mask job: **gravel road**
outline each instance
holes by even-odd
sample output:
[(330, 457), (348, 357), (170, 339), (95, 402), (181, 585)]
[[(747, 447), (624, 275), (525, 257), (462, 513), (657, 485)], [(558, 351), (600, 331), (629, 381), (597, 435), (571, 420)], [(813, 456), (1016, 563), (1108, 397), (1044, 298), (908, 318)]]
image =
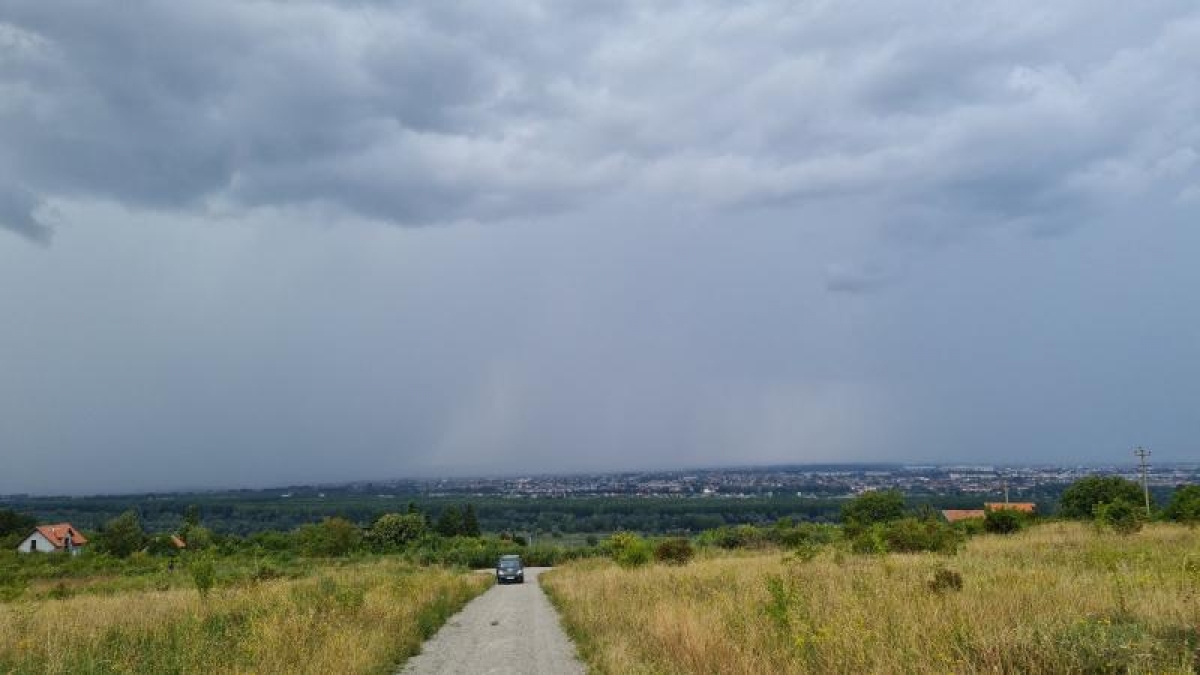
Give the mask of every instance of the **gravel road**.
[(525, 584), (497, 585), (468, 604), (423, 645), (421, 653), (407, 662), (401, 673), (422, 675), (447, 674), (542, 674), (565, 675), (586, 673), (583, 665), (576, 659), (574, 646), (560, 626), (558, 615), (538, 583), (537, 576), (548, 568), (525, 567)]

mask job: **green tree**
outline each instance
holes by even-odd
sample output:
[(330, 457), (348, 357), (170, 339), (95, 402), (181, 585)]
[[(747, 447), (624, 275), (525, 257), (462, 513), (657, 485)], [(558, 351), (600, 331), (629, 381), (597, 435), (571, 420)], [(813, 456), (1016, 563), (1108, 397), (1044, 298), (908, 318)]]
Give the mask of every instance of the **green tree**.
[(1178, 522), (1193, 524), (1200, 523), (1200, 485), (1187, 485), (1176, 489), (1164, 514), (1166, 518)]
[(141, 550), (146, 544), (146, 536), (136, 512), (132, 510), (128, 510), (120, 515), (108, 521), (101, 530), (99, 545), (100, 549), (118, 557), (126, 557), (137, 551)]
[(184, 525), (188, 527), (196, 527), (200, 525), (200, 511), (199, 506), (195, 504), (191, 504), (186, 509), (183, 518)]
[(463, 518), (461, 513), (456, 506), (449, 506), (442, 511), (439, 517), (435, 528), (438, 534), (449, 537), (458, 535), (461, 533), (463, 525)]
[(461, 534), (472, 537), (479, 537), (481, 534), (481, 530), (473, 504), (467, 504), (463, 516)]
[(424, 518), (418, 513), (408, 513), (404, 514), (385, 514), (378, 519), (372, 527), (369, 533), (371, 547), (380, 551), (392, 551), (402, 548), (422, 535), (425, 530)]
[(1143, 503), (1143, 489), (1135, 482), (1116, 476), (1088, 476), (1077, 481), (1065, 490), (1060, 500), (1060, 514), (1065, 517), (1079, 519), (1090, 519), (1094, 517), (1097, 506), (1111, 503), (1120, 499), (1132, 504)]
[(214, 541), (214, 537), (212, 531), (205, 527), (199, 525), (187, 527), (180, 535), (186, 544), (189, 550), (193, 550), (197, 551), (206, 549), (212, 546)]
[(344, 556), (354, 550), (361, 541), (361, 532), (357, 526), (342, 517), (325, 518), (322, 522), (305, 525), (298, 529), (295, 536), (300, 549), (308, 555), (321, 556)]
[(897, 490), (883, 490), (867, 492), (851, 500), (842, 507), (841, 516), (848, 530), (853, 531), (861, 530), (877, 523), (885, 523), (895, 521), (905, 517), (905, 500), (903, 494)]
[(5, 537), (11, 535), (18, 535), (23, 537), (29, 534), (37, 524), (37, 520), (31, 516), (8, 509), (0, 509), (0, 537)]

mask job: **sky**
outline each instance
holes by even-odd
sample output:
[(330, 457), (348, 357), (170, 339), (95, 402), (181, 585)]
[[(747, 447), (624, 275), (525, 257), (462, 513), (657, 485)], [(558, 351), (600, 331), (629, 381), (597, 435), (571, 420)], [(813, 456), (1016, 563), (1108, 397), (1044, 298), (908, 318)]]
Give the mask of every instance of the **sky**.
[(1125, 463), (1140, 444), (1159, 462), (1200, 459), (1200, 6), (1193, 0), (1075, 0), (621, 1), (139, 0), (133, 2), (0, 0), (0, 493), (94, 493), (486, 474), (545, 473), (814, 462)]

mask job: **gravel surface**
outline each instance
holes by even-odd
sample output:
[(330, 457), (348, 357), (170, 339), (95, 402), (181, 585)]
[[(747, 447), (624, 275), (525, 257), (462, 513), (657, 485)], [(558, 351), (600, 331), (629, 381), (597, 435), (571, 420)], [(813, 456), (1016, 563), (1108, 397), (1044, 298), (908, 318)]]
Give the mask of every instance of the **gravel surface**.
[(582, 674), (586, 672), (582, 664), (576, 659), (574, 646), (560, 626), (557, 613), (538, 584), (537, 576), (548, 568), (525, 567), (525, 584), (497, 585), (471, 602), (445, 624), (422, 648), (422, 653), (412, 658), (400, 672), (404, 674)]

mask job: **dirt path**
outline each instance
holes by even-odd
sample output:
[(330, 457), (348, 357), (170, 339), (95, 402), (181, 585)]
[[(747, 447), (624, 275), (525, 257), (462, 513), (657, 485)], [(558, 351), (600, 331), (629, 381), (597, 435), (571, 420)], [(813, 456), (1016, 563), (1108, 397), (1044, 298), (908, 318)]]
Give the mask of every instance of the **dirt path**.
[(526, 568), (525, 584), (498, 585), (472, 601), (445, 624), (437, 634), (423, 645), (422, 653), (412, 658), (400, 672), (411, 675), (458, 674), (583, 674), (586, 670), (575, 657), (574, 646), (560, 626), (557, 613), (538, 584), (537, 576), (548, 568)]

